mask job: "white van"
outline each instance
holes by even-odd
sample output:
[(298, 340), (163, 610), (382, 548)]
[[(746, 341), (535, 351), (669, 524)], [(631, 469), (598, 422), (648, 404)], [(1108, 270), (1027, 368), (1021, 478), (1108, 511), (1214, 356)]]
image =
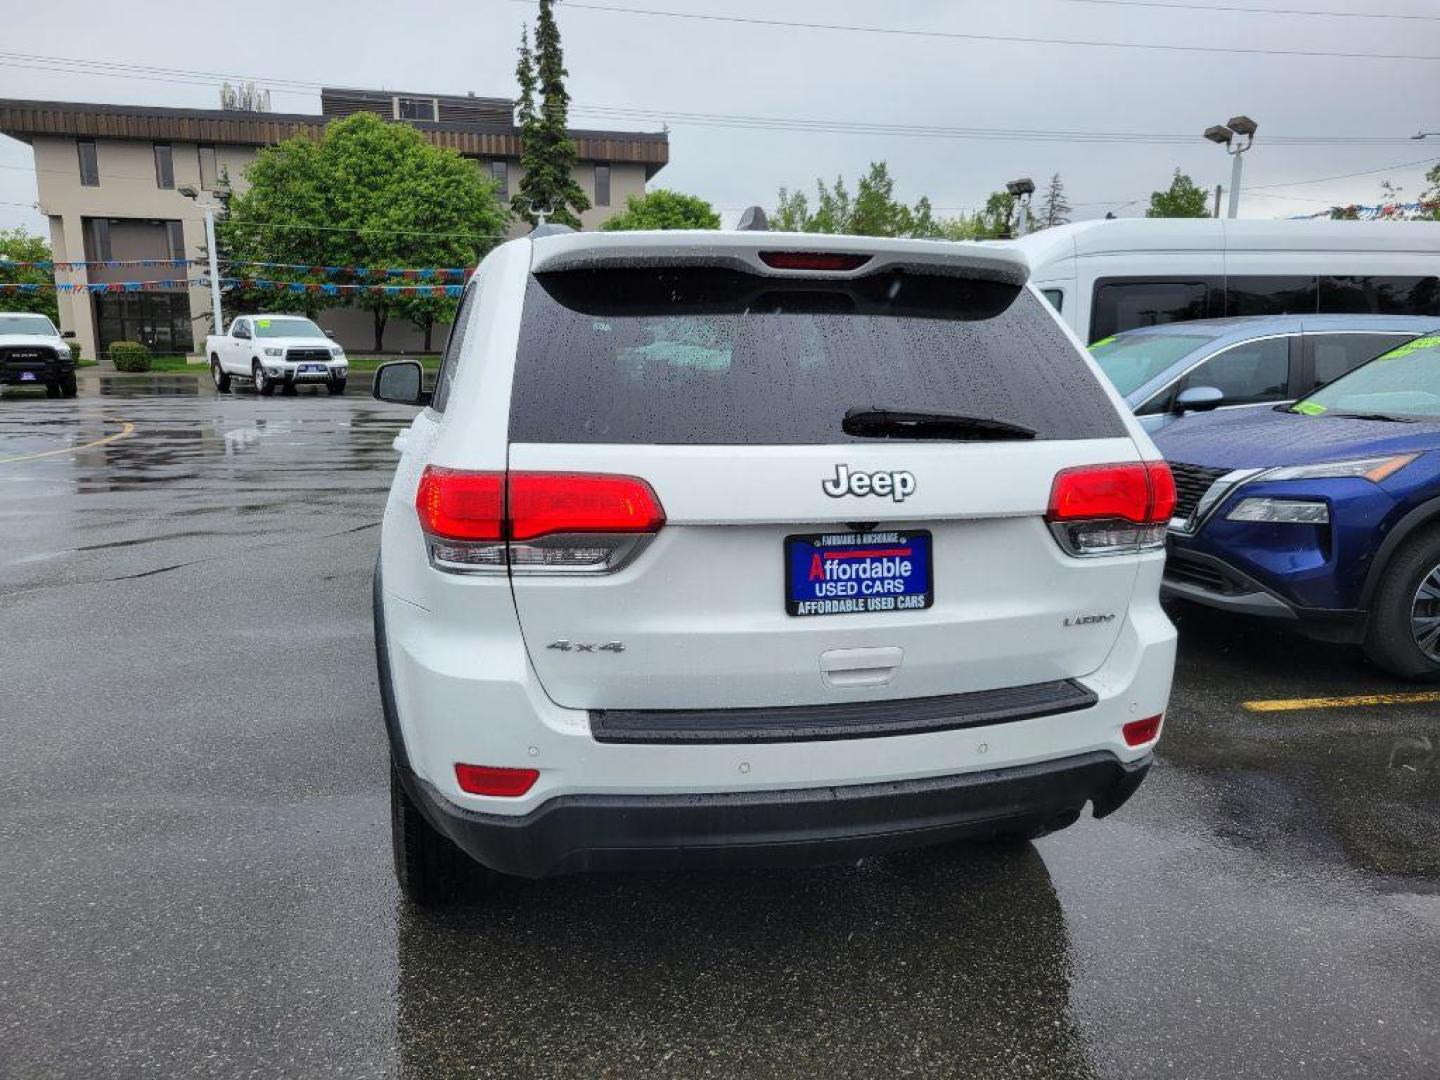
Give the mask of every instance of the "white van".
[(1192, 319), (1253, 315), (1355, 313), (1440, 316), (1440, 222), (1181, 219), (1120, 219), (1089, 221), (1047, 229), (1004, 244), (1022, 249), (1031, 265), (1031, 279), (1081, 339), (1090, 343), (1131, 328)]

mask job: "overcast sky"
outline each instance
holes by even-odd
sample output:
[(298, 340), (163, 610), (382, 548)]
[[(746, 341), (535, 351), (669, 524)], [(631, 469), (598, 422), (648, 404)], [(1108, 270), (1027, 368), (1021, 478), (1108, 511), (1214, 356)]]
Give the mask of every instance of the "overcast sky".
[[(1393, 179), (1411, 199), (1422, 191), (1424, 164), (1319, 184), (1306, 181), (1440, 156), (1440, 136), (1410, 142), (1418, 130), (1440, 131), (1440, 0), (1155, 0), (1155, 4), (1366, 11), (1429, 16), (1428, 20), (1186, 10), (1095, 0), (786, 0), (585, 0), (596, 5), (928, 32), (902, 35), (720, 22), (586, 9), (577, 1), (558, 5), (576, 126), (656, 130), (670, 116), (671, 162), (652, 183), (704, 196), (722, 209), (773, 203), (778, 186), (813, 188), (815, 176), (854, 178), (871, 160), (886, 160), (907, 202), (925, 193), (946, 215), (981, 205), (987, 193), (1015, 177), (1062, 175), (1077, 218), (1137, 214), (1178, 165), (1206, 189), (1229, 181), (1230, 160), (1199, 132), (1242, 111), (1260, 122), (1255, 149), (1246, 155), (1244, 187), (1266, 185), (1242, 200), (1242, 217), (1283, 217), (1338, 203), (1379, 201), (1381, 179)], [(143, 0), (122, 5), (69, 0), (62, 4), (7, 3), (0, 97), (214, 108), (223, 76), (250, 76), (271, 87), (276, 112), (319, 112), (318, 90), (281, 88), (284, 81), (512, 97), (515, 44), (535, 5), (521, 0), (410, 0), (179, 5)], [(924, 127), (1135, 133), (1178, 137), (1175, 145), (966, 139), (921, 135), (759, 130), (687, 123), (682, 112)], [(41, 228), (29, 146), (0, 137), (0, 225)], [(1264, 55), (968, 40), (937, 33), (1311, 52), (1384, 54), (1388, 59)], [(154, 66), (215, 76), (110, 77), (76, 70), (41, 70), (18, 54)], [(1394, 140), (1368, 144), (1290, 145), (1268, 139), (1321, 135)], [(622, 120), (586, 112), (586, 106), (653, 110), (656, 118)]]

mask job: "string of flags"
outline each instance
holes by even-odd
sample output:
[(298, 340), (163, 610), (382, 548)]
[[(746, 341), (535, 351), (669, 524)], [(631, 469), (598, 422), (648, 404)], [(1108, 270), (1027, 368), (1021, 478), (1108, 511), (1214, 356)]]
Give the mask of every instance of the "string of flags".
[(1408, 214), (1425, 211), (1440, 209), (1440, 200), (1371, 205), (1354, 204), (1301, 215), (1294, 215), (1294, 219), (1310, 219), (1329, 218), (1337, 211), (1343, 212), (1349, 217), (1361, 220), (1375, 220), (1401, 218)]
[[(277, 281), (261, 278), (228, 278), (220, 278), (221, 289), (266, 290), (336, 296), (344, 293), (365, 292), (404, 297), (436, 297), (461, 298), (465, 286), (458, 284), (414, 285), (353, 284)], [(209, 280), (183, 278), (142, 281), (99, 283), (0, 283), (0, 293), (32, 294), (51, 289), (61, 293), (129, 293), (151, 291), (173, 291), (191, 288), (209, 288)]]
[[(383, 275), (387, 278), (427, 281), (465, 281), (471, 271), (463, 267), (394, 268), (388, 267), (335, 266), (235, 260), (221, 260), (225, 267), (245, 267), (263, 271), (286, 270), (312, 276), (364, 278)], [(124, 267), (185, 270), (192, 266), (201, 267), (208, 265), (205, 259), (189, 259), (88, 260), (84, 261), (44, 260), (21, 261), (0, 257), (0, 271), (12, 268), (24, 268), (68, 272), (90, 269), (116, 269)]]

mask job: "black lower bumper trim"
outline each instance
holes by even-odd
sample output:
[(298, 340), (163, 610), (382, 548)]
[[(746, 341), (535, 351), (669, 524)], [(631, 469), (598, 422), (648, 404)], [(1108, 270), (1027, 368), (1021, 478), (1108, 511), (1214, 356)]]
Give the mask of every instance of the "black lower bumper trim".
[(594, 710), (590, 713), (592, 736), (601, 743), (717, 744), (816, 741), (907, 735), (1018, 721), (1088, 708), (1098, 700), (1094, 692), (1071, 679), (1024, 686), (931, 697), (883, 701), (866, 701), (780, 707), (695, 710)]
[(1234, 614), (1277, 620), (1307, 637), (1336, 643), (1357, 644), (1365, 639), (1367, 613), (1363, 610), (1310, 608), (1297, 605), (1215, 556), (1175, 548), (1172, 543), (1161, 585), (1161, 598), (1168, 601), (1182, 600)]
[(861, 856), (995, 834), (1040, 831), (1072, 822), (1089, 800), (1098, 818), (1114, 811), (1134, 793), (1151, 765), (1151, 756), (1126, 764), (1107, 752), (1094, 752), (1048, 762), (934, 778), (864, 785), (748, 792), (669, 795), (573, 795), (556, 797), (523, 816), (483, 814), (457, 807), (408, 770), (400, 769), (402, 781), (429, 821), (472, 857), (494, 870), (528, 878), (593, 870), (738, 865), (815, 865), (852, 860)]

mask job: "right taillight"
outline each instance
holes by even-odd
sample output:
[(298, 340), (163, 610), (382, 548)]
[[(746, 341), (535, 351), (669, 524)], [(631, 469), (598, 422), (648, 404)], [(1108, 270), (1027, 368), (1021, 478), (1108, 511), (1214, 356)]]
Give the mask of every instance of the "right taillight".
[(546, 472), (471, 472), (427, 466), (417, 491), (416, 506), (435, 568), (457, 573), (606, 573), (627, 563), (664, 524), (664, 512), (650, 484), (637, 477), (607, 474)]
[(1130, 553), (1163, 547), (1166, 528), (1175, 504), (1176, 493), (1172, 474), (1165, 462), (1130, 462), (1063, 469), (1054, 479), (1046, 518), (1058, 542), (1067, 553), (1080, 557)]

